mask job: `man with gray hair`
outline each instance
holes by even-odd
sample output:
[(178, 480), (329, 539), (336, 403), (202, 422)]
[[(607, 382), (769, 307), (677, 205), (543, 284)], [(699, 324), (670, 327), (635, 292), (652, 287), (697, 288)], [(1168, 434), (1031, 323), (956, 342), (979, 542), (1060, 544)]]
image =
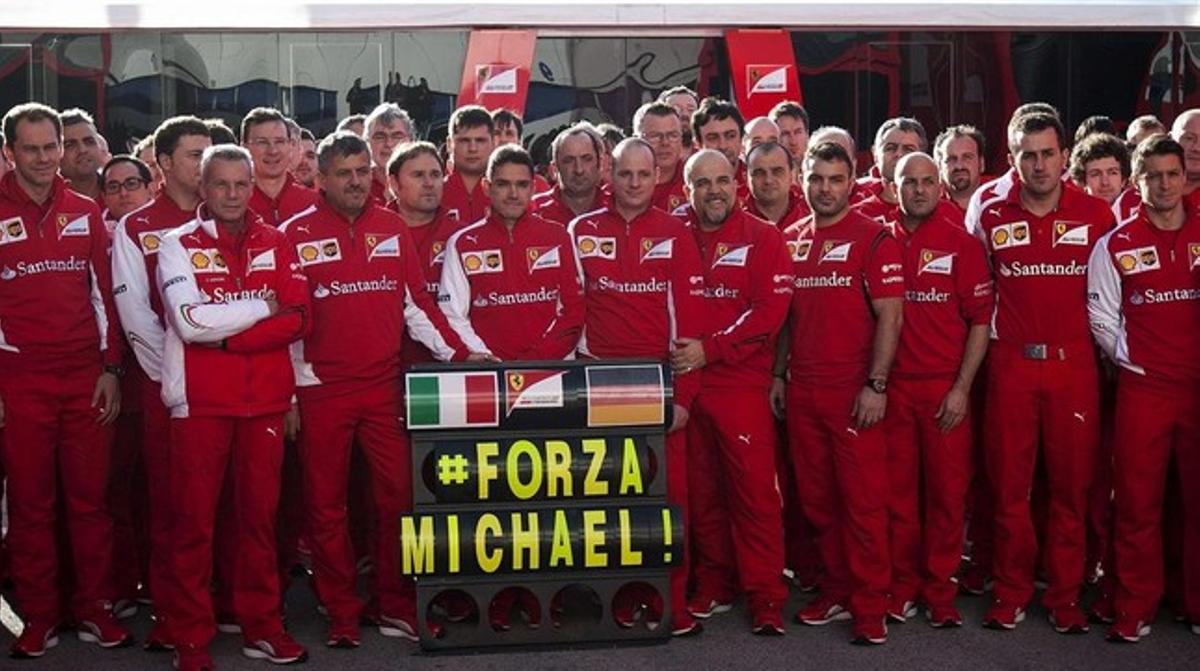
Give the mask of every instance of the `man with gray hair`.
[(872, 174), (857, 181), (866, 189), (870, 191), (872, 195), (863, 199), (853, 206), (863, 214), (882, 223), (894, 222), (897, 203), (894, 176), (896, 162), (903, 156), (909, 153), (926, 150), (927, 138), (924, 128), (916, 119), (905, 117), (895, 117), (884, 122), (878, 129), (872, 149), (874, 160)]
[(1187, 180), (1184, 187), (1185, 198), (1193, 203), (1200, 204), (1200, 108), (1194, 108), (1185, 111), (1176, 118), (1171, 129), (1171, 137), (1183, 147), (1185, 154), (1185, 170)]
[(363, 135), (371, 147), (373, 181), (371, 185), (371, 197), (375, 204), (383, 205), (392, 199), (387, 190), (387, 165), (392, 153), (397, 146), (414, 138), (414, 127), (410, 115), (395, 103), (387, 102), (377, 106), (365, 119)]
[(688, 430), (688, 481), (696, 587), (688, 609), (693, 616), (704, 618), (727, 610), (739, 592), (747, 593), (753, 634), (783, 635), (782, 611), (788, 593), (781, 574), (784, 567), (781, 499), (776, 486), (776, 429), (768, 398), (777, 335), (787, 315), (792, 289), (791, 265), (781, 233), (776, 227), (748, 214), (736, 205), (737, 183), (733, 166), (723, 153), (706, 148), (691, 156), (685, 167), (688, 193), (695, 219), (693, 229), (704, 271), (704, 338), (678, 338), (671, 356), (676, 374), (700, 372), (700, 390), (693, 401)]
[(592, 124), (582, 121), (560, 132), (551, 145), (551, 157), (556, 169), (557, 183), (551, 190), (534, 196), (531, 209), (534, 213), (548, 220), (565, 226), (578, 216), (598, 209), (607, 205), (607, 199), (600, 187), (600, 173), (604, 144), (603, 139)]
[(211, 583), (215, 518), (226, 472), (230, 471), (237, 547), (232, 583), (234, 614), (244, 636), (243, 655), (276, 663), (303, 662), (308, 653), (284, 631), (280, 613), (280, 582), (277, 574), (275, 529), (284, 449), (284, 414), (289, 410), (295, 385), (287, 347), (307, 332), (311, 324), (308, 288), (293, 247), (282, 233), (247, 208), (253, 186), (250, 152), (233, 144), (206, 148), (201, 161), (201, 205), (196, 218), (164, 236), (159, 254), (158, 281), (168, 326), (163, 354), (163, 399), (171, 413), (170, 494), (173, 524), (170, 547), (174, 584), (163, 604), (176, 652), (175, 667), (184, 671), (213, 668), (208, 646), (215, 633)]
[(683, 167), (686, 156), (683, 141), (686, 124), (674, 107), (664, 102), (652, 102), (641, 106), (634, 115), (633, 128), (635, 136), (644, 140), (654, 149), (656, 170), (656, 184), (652, 201), (654, 206), (668, 213), (687, 203), (684, 188)]
[(330, 620), (326, 646), (351, 649), (360, 645), (359, 621), (364, 607), (355, 593), (357, 575), (346, 510), (352, 446), (357, 444), (368, 467), (375, 539), (371, 547), (376, 576), (371, 588), (380, 612), (375, 614), (381, 634), (417, 639), (416, 601), (412, 581), (403, 577), (400, 565), (400, 516), (412, 508), (409, 442), (396, 417), (401, 414), (402, 335), (407, 331), (439, 360), (465, 360), (468, 353), (425, 288), (422, 265), (403, 219), (369, 200), (372, 158), (366, 140), (346, 130), (323, 139), (317, 149), (317, 179), (322, 195), (314, 206), (281, 225), (291, 247), (299, 250), (300, 268), (312, 289), (312, 330), (292, 347), (300, 422), (299, 455), (303, 473), (307, 536), (312, 550), (315, 586)]

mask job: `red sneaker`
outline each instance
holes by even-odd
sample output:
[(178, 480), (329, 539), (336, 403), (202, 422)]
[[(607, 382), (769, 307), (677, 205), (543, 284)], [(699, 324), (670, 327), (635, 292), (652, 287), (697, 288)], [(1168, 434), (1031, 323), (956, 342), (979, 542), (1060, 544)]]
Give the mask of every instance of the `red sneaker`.
[(264, 659), (276, 664), (290, 664), (303, 662), (309, 657), (304, 647), (295, 641), (288, 633), (282, 631), (277, 634), (268, 638), (245, 642), (242, 651), (244, 656), (253, 659)]
[(43, 622), (30, 621), (25, 624), (23, 631), (10, 648), (10, 657), (18, 659), (38, 658), (44, 655), (47, 650), (54, 647), (58, 644), (57, 631), (57, 625)]
[(117, 622), (109, 611), (99, 610), (80, 618), (78, 625), (78, 636), (79, 640), (90, 643), (94, 643), (104, 648), (113, 648), (124, 647), (132, 644), (134, 639), (128, 630)]
[(688, 601), (686, 608), (689, 614), (696, 618), (707, 619), (717, 614), (721, 614), (732, 610), (732, 602), (728, 601), (722, 601), (707, 595), (700, 595), (698, 594)]
[(356, 622), (332, 624), (328, 631), (325, 643), (327, 647), (334, 648), (347, 649), (358, 648), (361, 644), (361, 635), (359, 627)]
[(751, 604), (752, 618), (752, 625), (751, 630), (754, 635), (767, 636), (781, 636), (786, 634), (782, 620), (782, 605), (768, 600)]
[(909, 618), (916, 616), (918, 612), (916, 605), (912, 600), (901, 600), (892, 596), (887, 609), (887, 616), (889, 620), (899, 623), (904, 623)]
[(952, 628), (961, 627), (963, 623), (963, 618), (957, 609), (951, 605), (946, 605), (942, 606), (931, 606), (927, 608), (926, 615), (931, 627), (938, 628)]
[(377, 617), (377, 626), (380, 634), (387, 637), (398, 638), (403, 638), (412, 641), (419, 641), (416, 624), (411, 616), (391, 616), (380, 614)]
[(671, 635), (674, 637), (688, 637), (697, 635), (703, 632), (703, 625), (689, 613), (686, 612), (675, 614)]
[(1108, 641), (1128, 643), (1138, 643), (1141, 638), (1151, 635), (1151, 625), (1141, 620), (1121, 615), (1109, 630), (1106, 637)]
[(1086, 616), (1076, 603), (1052, 609), (1049, 614), (1049, 620), (1057, 633), (1064, 634), (1083, 634), (1089, 631), (1088, 621)]
[(851, 642), (856, 645), (880, 645), (886, 643), (888, 632), (886, 622), (886, 618), (871, 618), (870, 620), (862, 619), (856, 620), (853, 626)]
[(843, 602), (835, 598), (823, 594), (819, 596), (795, 613), (795, 620), (800, 623), (812, 626), (824, 625), (834, 621), (851, 619), (851, 614), (847, 611)]
[(1018, 624), (1025, 620), (1025, 610), (1021, 607), (996, 600), (986, 613), (982, 623), (984, 627), (999, 630), (1014, 630)]

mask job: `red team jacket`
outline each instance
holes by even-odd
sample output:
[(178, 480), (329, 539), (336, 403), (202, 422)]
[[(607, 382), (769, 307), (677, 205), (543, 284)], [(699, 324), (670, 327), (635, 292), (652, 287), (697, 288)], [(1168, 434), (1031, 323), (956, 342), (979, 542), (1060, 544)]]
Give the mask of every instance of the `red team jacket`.
[(142, 369), (151, 380), (160, 383), (163, 350), (166, 325), (163, 319), (162, 301), (156, 280), (158, 253), (167, 232), (195, 218), (195, 211), (182, 209), (164, 192), (160, 192), (153, 201), (123, 217), (114, 232), (112, 252), (114, 299), (126, 337)]
[(904, 322), (893, 367), (895, 377), (954, 379), (961, 365), (969, 329), (973, 326), (988, 324), (993, 311), (994, 295), (991, 273), (982, 244), (955, 223), (934, 213), (910, 235), (899, 223), (891, 229), (902, 247), (905, 282)]
[[(424, 280), (425, 291), (435, 303), (438, 296), (446, 243), (451, 235), (464, 226), (459, 220), (448, 217), (444, 208), (439, 208), (432, 222), (427, 225), (416, 227), (409, 226), (408, 231), (413, 241)], [(415, 340), (405, 331), (403, 340), (402, 353), (403, 366), (407, 366), (419, 362), (431, 362), (437, 359), (423, 344)]]
[[(581, 355), (598, 358), (640, 357), (667, 360), (676, 337), (700, 338), (703, 334), (703, 278), (698, 250), (690, 233), (682, 222), (658, 209), (652, 207), (628, 222), (614, 211), (604, 208), (575, 219), (569, 229), (576, 251), (580, 281), (584, 287), (586, 317), (578, 348)], [(699, 374), (685, 374), (676, 377), (675, 403), (687, 408), (698, 391)]]
[[(789, 196), (788, 209), (776, 225), (781, 231), (812, 213), (801, 188), (793, 184), (789, 189)], [(763, 220), (768, 220), (761, 212), (752, 197), (746, 200), (744, 209), (752, 215)]]
[[(557, 185), (550, 190), (534, 196), (531, 207), (532, 212), (543, 219), (566, 226), (578, 216), (561, 200), (561, 189)], [(592, 203), (582, 214), (589, 213), (609, 205), (609, 199), (603, 191), (598, 186)]]
[(777, 334), (787, 315), (792, 293), (792, 271), (782, 235), (775, 226), (735, 208), (720, 228), (712, 232), (701, 231), (698, 226), (691, 227), (700, 251), (704, 285), (704, 350), (707, 363), (702, 370), (704, 387), (731, 387), (767, 390), (771, 384)]
[[(249, 211), (245, 214), (248, 228), (239, 236), (233, 236), (210, 219), (202, 203), (195, 219), (165, 235), (158, 256), (158, 281), (167, 319), (173, 328), (167, 330), (163, 356), (162, 383), (163, 400), (175, 418), (197, 416), (251, 417), (286, 412), (290, 407), (294, 385), (288, 345), (306, 334), (311, 324), (307, 283), (293, 248), (283, 233)], [(266, 298), (275, 298), (281, 310), (270, 317)]]
[(268, 225), (277, 226), (314, 204), (319, 198), (317, 191), (310, 189), (295, 181), (292, 175), (288, 172), (283, 186), (275, 198), (270, 198), (256, 184), (249, 202), (249, 208), (263, 218)]
[(1129, 222), (1104, 236), (1095, 246), (1089, 264), (1089, 314), (1096, 340), (1115, 362), (1148, 384), (1194, 392), (1200, 382), (1200, 358), (1194, 355), (1200, 348), (1200, 209), (1192, 209), (1182, 229), (1176, 232), (1159, 231), (1141, 212)]
[(683, 173), (685, 160), (680, 160), (670, 180), (655, 186), (652, 199), (652, 206), (669, 213), (673, 213), (679, 207), (686, 204), (687, 200), (684, 188), (685, 184)]
[(438, 299), (453, 328), (472, 351), (492, 353), (504, 360), (561, 359), (574, 352), (584, 319), (584, 305), (570, 237), (563, 227), (526, 213), (511, 231), (494, 215), (460, 230), (448, 238)]
[(984, 206), (976, 233), (988, 249), (995, 274), (997, 299), (992, 338), (1020, 347), (1029, 344), (1044, 344), (1051, 348), (1080, 349), (1091, 346), (1087, 309), (1087, 266), (1092, 247), (1114, 224), (1108, 204), (1076, 189), (1064, 188), (1057, 208), (1044, 217), (1035, 217), (1021, 206), (1019, 182), (1005, 197)]
[(851, 209), (841, 220), (829, 227), (817, 229), (812, 216), (792, 226), (784, 233), (795, 275), (790, 324), (789, 381), (794, 384), (857, 388), (865, 384), (874, 341), (875, 319), (870, 300), (903, 297), (905, 289), (902, 255), (899, 244), (886, 228)]
[(427, 291), (420, 258), (402, 218), (381, 207), (370, 205), (353, 221), (349, 221), (322, 199), (281, 226), (307, 280), (313, 320), (322, 325), (291, 346), (297, 383), (309, 397), (342, 393), (398, 382), (402, 367), (401, 344), (405, 328), (444, 361), (465, 359), (468, 353)]
[(445, 177), (442, 203), (442, 207), (446, 212), (448, 217), (456, 219), (464, 225), (474, 223), (485, 217), (490, 206), (490, 198), (483, 185), (482, 179), (478, 182), (473, 190), (469, 194), (461, 174), (452, 171)]
[(0, 370), (70, 371), (94, 365), (98, 375), (101, 364), (120, 365), (125, 351), (112, 298), (111, 269), (108, 256), (108, 233), (95, 202), (69, 189), (64, 179), (57, 176), (48, 199), (40, 205), (32, 201), (17, 182), (15, 171), (0, 179)]

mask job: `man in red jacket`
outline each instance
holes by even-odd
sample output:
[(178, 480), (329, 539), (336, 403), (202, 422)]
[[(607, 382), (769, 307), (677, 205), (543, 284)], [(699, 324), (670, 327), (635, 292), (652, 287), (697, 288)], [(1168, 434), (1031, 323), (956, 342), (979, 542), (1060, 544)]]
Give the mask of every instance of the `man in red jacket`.
[(1048, 586), (1042, 598), (1054, 628), (1061, 633), (1083, 633), (1089, 628), (1078, 601), (1084, 577), (1087, 502), (1099, 440), (1098, 365), (1088, 326), (1086, 277), (1088, 260), (1094, 243), (1114, 225), (1108, 204), (1062, 182), (1065, 132), (1058, 117), (1038, 111), (1013, 118), (1007, 130), (1011, 161), (1017, 172), (1012, 190), (984, 206), (976, 233), (985, 243), (995, 272), (997, 301), (987, 375), (985, 426), (985, 456), (995, 509), (994, 602), (983, 620), (986, 627), (1013, 630), (1025, 617), (1025, 608), (1034, 593), (1034, 574), (1038, 551), (1029, 498), (1039, 451), (1044, 459), (1050, 499), (1043, 556)]
[(584, 319), (583, 291), (575, 271), (574, 246), (565, 228), (529, 213), (534, 162), (525, 150), (509, 144), (493, 153), (488, 165), (486, 185), (492, 205), (488, 217), (453, 234), (447, 243), (438, 300), (451, 325), (472, 352), (488, 352), (502, 360), (562, 359), (575, 351)]
[(733, 165), (718, 151), (703, 148), (688, 160), (685, 171), (704, 280), (704, 338), (680, 338), (672, 357), (676, 371), (685, 375), (699, 369), (701, 379), (688, 428), (689, 460), (688, 477), (696, 589), (688, 610), (702, 618), (727, 609), (739, 590), (747, 593), (754, 634), (783, 635), (781, 610), (788, 593), (783, 578), (782, 500), (776, 484), (776, 429), (768, 400), (777, 334), (786, 318), (793, 277), (782, 236), (775, 226), (747, 214), (735, 204), (737, 185)]
[[(24, 631), (11, 648), (12, 657), (38, 657), (57, 642), (55, 631), (63, 619), (62, 604), (68, 602), (81, 639), (107, 648), (128, 644), (133, 638), (113, 619), (109, 604), (113, 599), (112, 524), (106, 502), (112, 440), (111, 425), (119, 413), (121, 364), (124, 352), (111, 295), (107, 232), (96, 203), (70, 190), (58, 173), (62, 150), (62, 126), (57, 113), (44, 105), (30, 103), (12, 108), (4, 117), (5, 153), (15, 168), (0, 180), (0, 431), (0, 450), (8, 480), (9, 548), (10, 572), (25, 621)], [(76, 592), (68, 597), (60, 593), (56, 514), (60, 482), (70, 542)]]
[(363, 135), (370, 145), (373, 165), (373, 179), (371, 185), (371, 196), (374, 204), (383, 205), (391, 201), (393, 195), (388, 192), (387, 167), (393, 152), (396, 147), (413, 139), (413, 126), (411, 117), (395, 103), (388, 102), (378, 105), (366, 118)]
[(648, 142), (654, 150), (656, 167), (656, 182), (652, 204), (656, 207), (670, 214), (686, 203), (686, 195), (684, 191), (683, 169), (685, 156), (683, 140), (687, 123), (671, 105), (664, 102), (650, 102), (639, 108), (633, 118), (634, 135)]
[(1150, 633), (1164, 589), (1163, 560), (1163, 501), (1169, 465), (1173, 456), (1183, 486), (1185, 602), (1195, 633), (1200, 622), (1200, 587), (1193, 580), (1200, 568), (1200, 457), (1195, 448), (1200, 442), (1200, 368), (1195, 352), (1200, 346), (1200, 209), (1187, 206), (1183, 198), (1186, 158), (1182, 145), (1163, 134), (1146, 140), (1133, 152), (1133, 174), (1144, 203), (1133, 219), (1097, 242), (1088, 266), (1088, 310), (1093, 336), (1107, 355), (1119, 366), (1114, 447), (1115, 502), (1116, 620), (1108, 634), (1110, 639), (1133, 642)]
[(249, 150), (253, 160), (254, 178), (254, 188), (249, 204), (250, 209), (265, 220), (269, 225), (276, 226), (311, 205), (316, 200), (316, 193), (297, 182), (289, 171), (294, 148), (300, 138), (292, 137), (286, 118), (277, 109), (260, 107), (251, 110), (243, 120), (241, 127), (241, 144)]
[[(652, 205), (655, 182), (655, 151), (643, 140), (633, 137), (618, 144), (613, 153), (613, 205), (584, 215), (573, 221), (569, 229), (577, 252), (587, 314), (579, 347), (580, 356), (591, 358), (652, 358), (666, 361), (673, 346), (672, 336), (694, 338), (702, 336), (701, 314), (704, 307), (699, 253), (685, 224)], [(676, 375), (674, 421), (667, 434), (668, 498), (684, 512), (686, 527), (687, 495), (687, 447), (685, 427), (699, 383), (699, 372)], [(686, 593), (689, 564), (686, 555), (682, 565), (671, 571), (672, 634), (685, 636), (701, 629), (686, 607)], [(629, 603), (642, 595), (629, 595), (629, 599), (613, 608), (621, 626), (633, 626), (635, 605)], [(652, 612), (656, 604), (647, 604)]]
[(140, 384), (142, 416), (142, 456), (148, 491), (150, 552), (148, 580), (151, 595), (158, 601), (155, 627), (143, 643), (150, 650), (168, 649), (170, 645), (163, 609), (170, 583), (170, 538), (168, 446), (170, 427), (169, 415), (161, 395), (163, 345), (166, 334), (156, 276), (158, 253), (166, 233), (194, 218), (199, 201), (200, 161), (203, 151), (211, 145), (208, 129), (199, 118), (185, 116), (168, 119), (154, 133), (154, 147), (164, 180), (161, 189), (151, 203), (123, 218), (114, 232), (112, 252), (115, 302), (124, 332), (137, 361), (138, 369), (129, 373), (143, 377)]
[(301, 425), (300, 453), (305, 485), (306, 528), (313, 555), (316, 590), (332, 621), (325, 643), (331, 647), (359, 647), (362, 606), (355, 592), (357, 575), (346, 513), (351, 447), (357, 442), (369, 467), (375, 518), (374, 567), (381, 633), (417, 640), (415, 595), (410, 581), (403, 581), (399, 563), (399, 517), (412, 508), (411, 467), (408, 439), (395, 417), (402, 415), (401, 382), (401, 334), (406, 329), (441, 361), (466, 359), (468, 353), (426, 291), (419, 258), (403, 220), (389, 210), (370, 203), (371, 153), (365, 140), (345, 130), (323, 140), (318, 147), (318, 183), (322, 196), (318, 203), (280, 227), (297, 253), (312, 295), (313, 329), (292, 347)]
[(450, 170), (445, 179), (443, 205), (451, 216), (456, 218), (465, 225), (477, 222), (485, 217), (490, 203), (488, 191), (483, 182), (494, 144), (493, 136), (494, 122), (486, 109), (476, 104), (457, 108), (450, 118), (447, 145), (451, 158)]
[(234, 614), (244, 634), (243, 654), (283, 664), (305, 660), (308, 653), (283, 630), (276, 563), (275, 518), (279, 498), (284, 436), (283, 419), (295, 386), (287, 346), (307, 333), (310, 323), (308, 288), (294, 250), (283, 234), (246, 208), (252, 188), (250, 154), (230, 144), (207, 148), (201, 162), (201, 190), (204, 200), (195, 219), (164, 236), (156, 271), (168, 327), (163, 354), (163, 399), (172, 414), (171, 448), (172, 567), (176, 583), (165, 606), (180, 670), (212, 668), (207, 649), (215, 630), (210, 591), (213, 527), (225, 472), (230, 471), (238, 552), (232, 582)]
[(987, 349), (989, 324), (994, 300), (991, 275), (981, 243), (951, 220), (938, 215), (937, 208), (941, 191), (937, 165), (929, 155), (917, 151), (898, 160), (895, 170), (900, 216), (892, 231), (904, 249), (905, 291), (904, 320), (892, 374), (894, 391), (883, 425), (887, 434), (892, 574), (888, 616), (899, 623), (915, 614), (918, 599), (926, 604), (929, 621), (935, 627), (960, 626), (963, 620), (953, 604), (957, 589), (954, 578), (961, 560), (965, 505), (972, 471), (971, 389)]
[(775, 224), (781, 231), (808, 215), (810, 211), (801, 189), (794, 185), (794, 158), (780, 142), (768, 141), (755, 146), (747, 152), (748, 177), (751, 197), (745, 204), (747, 211), (754, 216)]
[(556, 168), (557, 184), (549, 191), (537, 195), (533, 200), (532, 211), (543, 218), (566, 226), (576, 217), (605, 206), (607, 199), (601, 189), (600, 169), (604, 146), (603, 138), (589, 122), (580, 122), (558, 134), (551, 146), (551, 158)]

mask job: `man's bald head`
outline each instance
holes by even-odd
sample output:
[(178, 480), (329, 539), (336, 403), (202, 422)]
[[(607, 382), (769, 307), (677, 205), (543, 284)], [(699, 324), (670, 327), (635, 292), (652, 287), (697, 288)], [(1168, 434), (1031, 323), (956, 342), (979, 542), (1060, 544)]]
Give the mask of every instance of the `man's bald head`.
[(1195, 125), (1200, 122), (1200, 108), (1193, 108), (1183, 112), (1177, 117), (1172, 125), (1171, 132), (1171, 137), (1177, 141), (1187, 127)]
[(733, 166), (723, 153), (715, 150), (706, 149), (698, 152), (688, 159), (684, 169), (687, 195), (700, 227), (704, 230), (721, 225), (733, 211), (736, 201), (736, 185)]
[(780, 130), (776, 122), (765, 116), (761, 116), (753, 119), (745, 125), (743, 136), (743, 155), (748, 155), (753, 147), (768, 141), (777, 142), (780, 136)]
[(857, 145), (852, 135), (846, 130), (840, 127), (834, 126), (823, 126), (811, 135), (809, 142), (811, 147), (824, 142), (831, 142), (841, 146), (849, 156), (852, 161), (856, 160), (857, 152)]
[(900, 209), (907, 217), (918, 220), (925, 220), (935, 211), (940, 195), (940, 181), (938, 167), (933, 158), (924, 152), (912, 152), (901, 157), (897, 163), (894, 172)]
[(622, 161), (628, 162), (628, 155), (643, 152), (647, 152), (652, 163), (654, 159), (654, 152), (652, 147), (644, 140), (638, 137), (631, 137), (623, 140), (616, 145), (612, 152), (612, 164), (614, 171)]
[(937, 165), (933, 158), (924, 152), (913, 152), (900, 158), (895, 169), (896, 179), (897, 183), (905, 174), (906, 169), (911, 174), (922, 172), (927, 168), (932, 168), (936, 173), (937, 169)]
[(702, 149), (691, 156), (685, 164), (684, 173), (685, 184), (693, 185), (695, 176), (701, 171), (718, 170), (722, 169), (727, 170), (732, 175), (733, 167), (723, 153), (712, 149)]
[(1193, 108), (1181, 113), (1175, 120), (1172, 126), (1171, 137), (1183, 147), (1185, 154), (1185, 169), (1190, 189), (1194, 190), (1200, 187), (1200, 108)]

